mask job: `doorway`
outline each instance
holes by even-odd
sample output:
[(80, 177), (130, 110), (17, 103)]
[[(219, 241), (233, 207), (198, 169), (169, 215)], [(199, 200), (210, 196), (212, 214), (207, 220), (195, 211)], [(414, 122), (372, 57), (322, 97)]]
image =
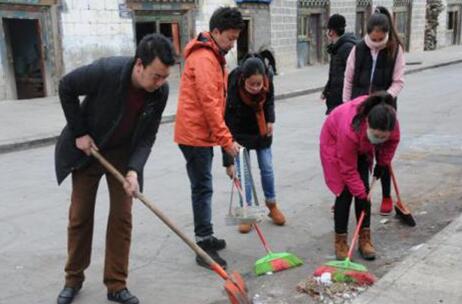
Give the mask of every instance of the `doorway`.
[(250, 32), (249, 30), (250, 20), (246, 19), (244, 19), (245, 26), (244, 27), (240, 33), (239, 37), (237, 41), (237, 55), (238, 63), (240, 63), (243, 58), (249, 53)]
[(394, 7), (393, 12), (394, 21), (396, 30), (400, 38), (404, 45), (404, 50), (409, 52), (410, 42), (410, 35), (411, 17), (412, 8), (410, 4), (404, 6)]
[(44, 61), (42, 53), (42, 41), (40, 35), (40, 23), (38, 19), (26, 19), (2, 18), (6, 38), (8, 59), (13, 69), (16, 87), (17, 99), (26, 99), (44, 97), (46, 93), (45, 87), (44, 70)]
[(327, 26), (326, 25), (328, 17), (327, 14), (327, 9), (324, 7), (317, 7), (311, 8), (302, 8), (299, 13), (298, 21), (297, 46), (298, 66), (301, 67), (308, 65), (312, 65), (327, 62), (327, 54), (325, 47), (327, 42), (324, 34), (324, 30)]
[(451, 44), (455, 45), (460, 44), (461, 32), (460, 34), (461, 20), (461, 10), (459, 6), (453, 6), (448, 9), (447, 25), (447, 29), (451, 36), (450, 40), (450, 44)]
[(308, 39), (310, 46), (310, 64), (318, 63), (322, 62), (322, 39), (321, 18), (321, 14), (312, 14), (309, 16), (308, 29)]

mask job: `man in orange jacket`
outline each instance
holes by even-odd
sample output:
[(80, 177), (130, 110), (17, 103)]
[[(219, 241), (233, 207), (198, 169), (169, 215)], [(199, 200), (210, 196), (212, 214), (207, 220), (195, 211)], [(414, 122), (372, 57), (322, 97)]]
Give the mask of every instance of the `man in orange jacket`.
[[(221, 7), (214, 12), (210, 20), (209, 27), (210, 32), (201, 33), (186, 46), (184, 54), (185, 58), (185, 66), (181, 81), (175, 127), (175, 141), (179, 146), (187, 162), (186, 166), (191, 185), (196, 243), (218, 263), (226, 269), (226, 261), (219, 256), (217, 251), (226, 247), (226, 241), (213, 237), (213, 227), (211, 221), (211, 203), (213, 191), (211, 172), (214, 146), (221, 146), (225, 152), (234, 157), (238, 154), (239, 145), (234, 142), (231, 134), (224, 121), (224, 113), (226, 100), (227, 76), (225, 55), (234, 45), (244, 25), (241, 13), (235, 8)], [(201, 266), (207, 267), (204, 261), (197, 256), (195, 261)]]

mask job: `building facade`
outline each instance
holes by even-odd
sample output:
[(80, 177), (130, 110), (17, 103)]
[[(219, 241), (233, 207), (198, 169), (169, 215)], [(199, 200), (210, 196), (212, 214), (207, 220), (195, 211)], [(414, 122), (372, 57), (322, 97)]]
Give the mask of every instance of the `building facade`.
[[(361, 37), (365, 34), (367, 20), (376, 5), (386, 6), (393, 14), (398, 32), (405, 44), (406, 51), (416, 52), (426, 49), (439, 48), (461, 43), (462, 0), (166, 0), (0, 0), (0, 100), (33, 98), (56, 95), (60, 77), (66, 73), (82, 65), (87, 64), (100, 57), (118, 55), (133, 55), (138, 41), (146, 34), (156, 32), (161, 33), (170, 38), (179, 54), (187, 43), (200, 32), (208, 30), (209, 19), (216, 8), (226, 5), (238, 7), (244, 16), (246, 27), (243, 31), (235, 49), (226, 57), (231, 68), (249, 52), (264, 52), (278, 71), (285, 71), (309, 65), (326, 63), (328, 59), (326, 52), (326, 25), (330, 15), (337, 13), (344, 15), (347, 21), (347, 30)], [(173, 71), (173, 78), (180, 75), (183, 61)]]

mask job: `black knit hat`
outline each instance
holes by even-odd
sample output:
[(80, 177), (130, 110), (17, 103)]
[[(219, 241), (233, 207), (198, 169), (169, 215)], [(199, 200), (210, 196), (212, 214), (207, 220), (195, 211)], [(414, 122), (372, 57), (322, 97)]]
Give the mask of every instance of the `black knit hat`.
[(327, 28), (331, 30), (341, 30), (345, 28), (346, 26), (346, 22), (345, 17), (339, 14), (335, 14), (331, 16), (328, 21)]

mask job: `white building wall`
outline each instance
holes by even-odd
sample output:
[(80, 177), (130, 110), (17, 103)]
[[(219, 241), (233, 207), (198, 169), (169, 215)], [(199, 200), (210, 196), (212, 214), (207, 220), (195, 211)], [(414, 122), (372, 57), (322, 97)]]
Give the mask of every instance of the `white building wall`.
[(346, 20), (347, 28), (346, 27), (346, 32), (355, 32), (356, 16), (356, 0), (331, 0), (330, 3), (330, 16), (334, 14), (340, 14), (344, 16)]
[(132, 19), (127, 19), (119, 17), (119, 0), (64, 0), (65, 8), (61, 14), (62, 44), (63, 52), (64, 74), (78, 67), (91, 62), (101, 57), (123, 55), (132, 56), (136, 48), (134, 34)]
[(410, 30), (411, 30), (410, 41), (410, 45), (409, 52), (423, 52), (424, 48), (425, 26), (426, 21), (425, 17), (426, 11), (426, 0), (414, 0), (412, 3), (412, 16)]
[(275, 57), (278, 71), (283, 72), (297, 67), (297, 0), (273, 0), (270, 7), (271, 21), (271, 44)]

